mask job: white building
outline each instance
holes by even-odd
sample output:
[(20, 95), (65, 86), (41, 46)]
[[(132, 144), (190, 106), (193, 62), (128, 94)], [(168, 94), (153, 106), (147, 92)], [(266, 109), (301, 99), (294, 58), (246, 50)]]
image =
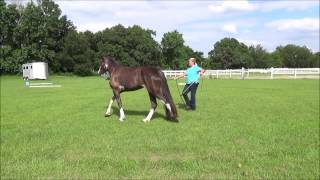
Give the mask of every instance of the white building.
[(48, 64), (44, 62), (32, 62), (34, 63), (30, 63), (24, 64), (22, 66), (23, 74), (23, 78), (34, 79), (47, 79), (48, 77)]

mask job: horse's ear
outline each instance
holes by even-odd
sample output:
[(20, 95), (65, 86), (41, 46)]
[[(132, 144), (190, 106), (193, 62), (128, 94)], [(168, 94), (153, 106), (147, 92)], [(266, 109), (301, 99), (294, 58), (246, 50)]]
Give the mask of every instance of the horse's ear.
[(101, 60), (101, 62), (105, 62), (106, 58), (104, 55)]

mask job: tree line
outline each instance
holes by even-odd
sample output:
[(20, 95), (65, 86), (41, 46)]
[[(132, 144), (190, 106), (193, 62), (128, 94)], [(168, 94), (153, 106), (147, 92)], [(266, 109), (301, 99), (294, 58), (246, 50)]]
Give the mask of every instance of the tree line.
[(88, 31), (82, 32), (78, 32), (72, 22), (68, 19), (66, 15), (62, 15), (61, 11), (58, 5), (51, 0), (43, 0), (31, 1), (24, 6), (15, 4), (7, 4), (4, 0), (0, 0), (0, 19), (1, 73), (16, 74), (21, 72), (21, 65), (28, 62), (37, 61), (47, 62), (51, 72), (58, 73), (73, 73), (84, 76), (92, 74), (99, 66), (101, 57), (107, 55), (113, 56), (123, 64), (130, 66), (151, 65), (159, 67), (163, 69), (182, 69), (186, 68), (186, 60), (190, 57), (195, 57), (203, 67), (210, 69), (253, 68), (284, 67), (296, 68), (305, 67), (319, 67), (319, 62), (320, 52), (314, 53), (305, 46), (300, 46), (291, 44), (284, 46), (278, 46), (274, 52), (269, 52), (260, 45), (254, 46), (248, 46), (234, 38), (224, 38), (214, 44), (212, 50), (208, 53), (208, 57), (204, 57), (203, 52), (195, 51), (190, 47), (186, 45), (182, 34), (175, 30), (164, 34), (160, 42), (155, 41), (156, 31), (144, 28), (137, 25), (126, 27), (120, 24), (95, 33)]

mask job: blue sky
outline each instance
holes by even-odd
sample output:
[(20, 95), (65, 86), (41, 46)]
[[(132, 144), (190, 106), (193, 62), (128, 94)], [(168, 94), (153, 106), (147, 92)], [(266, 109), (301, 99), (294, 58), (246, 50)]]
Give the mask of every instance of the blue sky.
[(72, 21), (79, 31), (89, 30), (95, 32), (111, 27), (117, 24), (122, 24), (125, 26), (139, 25), (144, 28), (155, 30), (157, 34), (155, 38), (160, 43), (163, 34), (170, 31), (177, 30), (182, 33), (186, 44), (195, 50), (204, 52), (205, 57), (212, 48), (215, 43), (225, 37), (233, 37), (248, 45), (255, 45), (260, 44), (269, 51), (273, 51), (278, 45), (284, 45), (292, 43), (299, 45), (305, 45), (314, 52), (319, 51), (319, 1), (248, 1), (244, 0), (230, 1), (141, 1), (55, 1), (59, 5), (63, 13)]

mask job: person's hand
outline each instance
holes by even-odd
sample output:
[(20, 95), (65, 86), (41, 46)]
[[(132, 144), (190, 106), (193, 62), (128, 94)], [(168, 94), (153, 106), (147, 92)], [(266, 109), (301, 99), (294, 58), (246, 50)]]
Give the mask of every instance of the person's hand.
[(206, 71), (207, 70), (201, 69), (200, 72), (200, 76), (202, 76)]

